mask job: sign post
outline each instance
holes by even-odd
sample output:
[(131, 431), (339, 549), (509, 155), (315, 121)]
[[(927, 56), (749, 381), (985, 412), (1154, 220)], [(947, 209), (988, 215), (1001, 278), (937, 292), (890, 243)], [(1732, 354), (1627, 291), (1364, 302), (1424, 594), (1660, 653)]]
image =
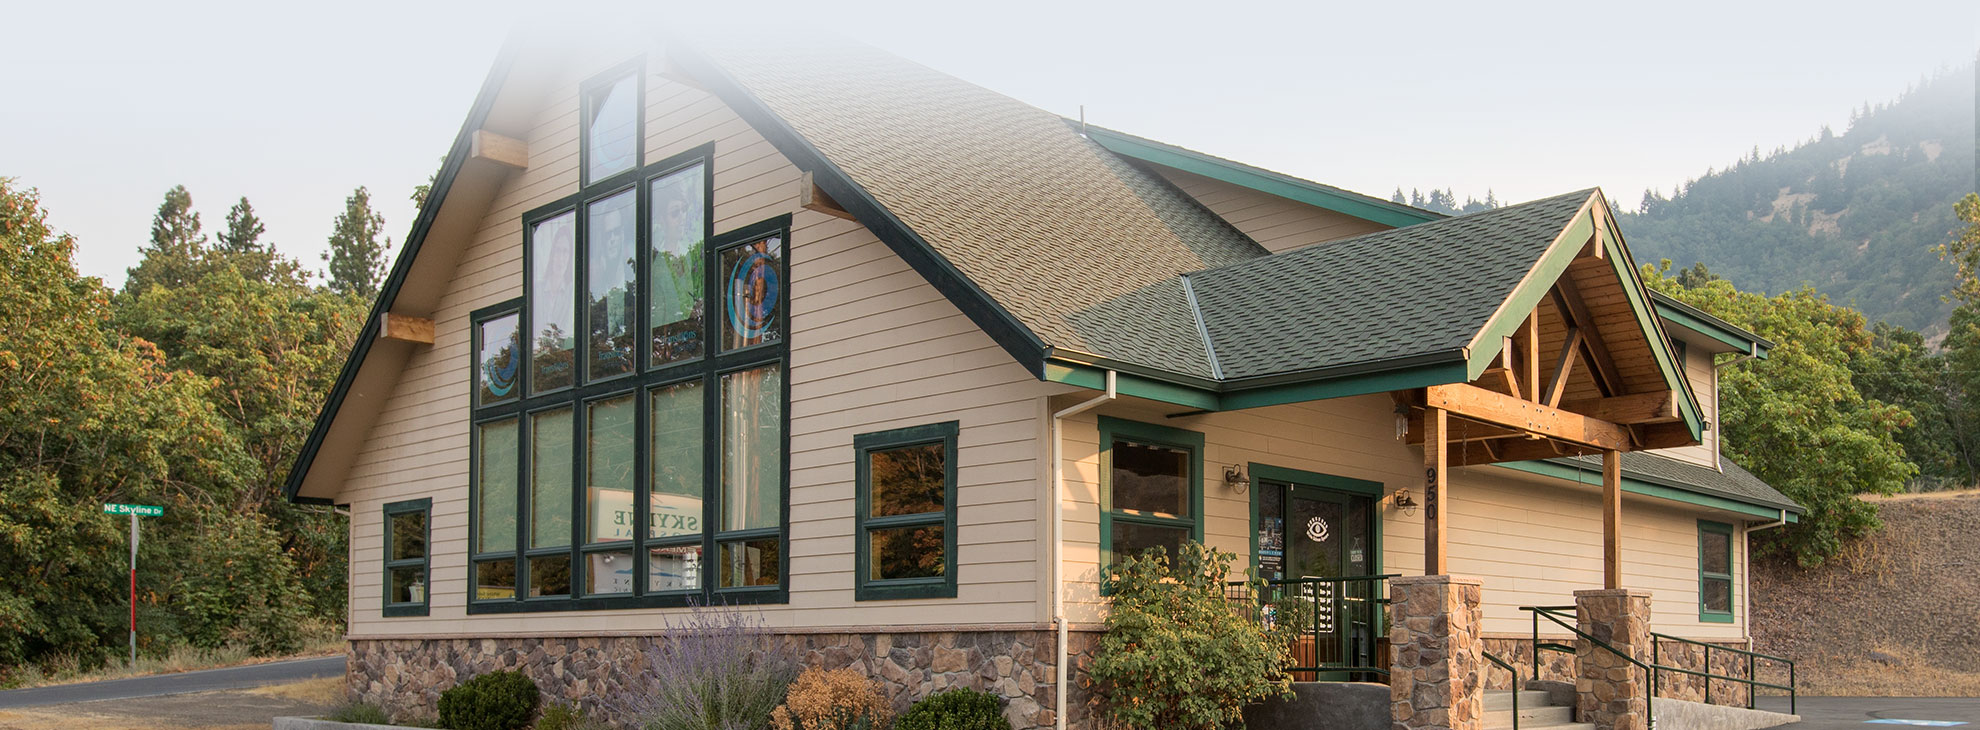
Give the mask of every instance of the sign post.
[(135, 665), (136, 643), (136, 627), (135, 623), (137, 558), (139, 541), (139, 516), (163, 516), (163, 507), (155, 506), (106, 503), (103, 508), (105, 513), (129, 515), (130, 524), (129, 618), (129, 663)]

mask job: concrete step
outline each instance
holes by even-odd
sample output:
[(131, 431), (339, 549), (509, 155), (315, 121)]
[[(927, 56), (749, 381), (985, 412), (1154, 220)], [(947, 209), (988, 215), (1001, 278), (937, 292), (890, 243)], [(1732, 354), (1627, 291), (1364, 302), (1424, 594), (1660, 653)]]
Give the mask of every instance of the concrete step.
[[(1531, 730), (1535, 728), (1556, 728), (1573, 723), (1573, 708), (1565, 707), (1542, 706), (1529, 708), (1523, 702), (1519, 712), (1518, 727), (1522, 730)], [(1483, 727), (1489, 730), (1510, 730), (1513, 726), (1513, 712), (1509, 709), (1487, 712), (1483, 720)]]
[[(1513, 692), (1509, 690), (1489, 690), (1484, 693), (1484, 709), (1488, 712), (1512, 709)], [(1519, 692), (1518, 700), (1521, 709), (1544, 707), (1549, 705), (1549, 692), (1528, 690)]]

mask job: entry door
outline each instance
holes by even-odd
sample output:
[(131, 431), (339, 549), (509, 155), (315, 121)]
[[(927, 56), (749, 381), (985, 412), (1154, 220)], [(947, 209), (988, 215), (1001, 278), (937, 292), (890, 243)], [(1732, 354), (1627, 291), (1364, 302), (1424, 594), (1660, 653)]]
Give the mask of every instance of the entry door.
[[(1373, 574), (1372, 497), (1299, 484), (1266, 482), (1261, 485), (1260, 504), (1259, 564), (1264, 577), (1289, 579), (1358, 577)], [(1298, 591), (1310, 602), (1313, 623), (1295, 645), (1296, 666), (1365, 666), (1372, 662), (1379, 619), (1372, 615), (1378, 607), (1371, 601), (1374, 584), (1364, 580), (1339, 583), (1299, 584), (1287, 588)], [(1298, 679), (1330, 681), (1357, 679), (1346, 672), (1300, 672)]]
[(1287, 577), (1329, 578), (1368, 575), (1368, 544), (1366, 507), (1357, 508), (1356, 501), (1366, 502), (1366, 498), (1320, 489), (1292, 486), (1287, 495), (1286, 539), (1288, 550)]

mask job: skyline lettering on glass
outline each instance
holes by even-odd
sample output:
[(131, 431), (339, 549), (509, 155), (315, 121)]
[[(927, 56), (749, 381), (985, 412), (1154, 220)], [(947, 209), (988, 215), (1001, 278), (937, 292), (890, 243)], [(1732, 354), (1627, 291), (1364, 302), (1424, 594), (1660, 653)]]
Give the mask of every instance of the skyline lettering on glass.
[(568, 212), (536, 223), (532, 229), (531, 284), (529, 301), (532, 347), (531, 392), (540, 393), (571, 386), (575, 383), (575, 274), (576, 250), (575, 212)]
[(648, 291), (650, 332), (649, 365), (657, 366), (699, 358), (703, 353), (705, 242), (705, 167), (698, 163), (654, 180), (650, 187), (650, 222)]
[(782, 271), (783, 239), (780, 235), (765, 238), (721, 250), (721, 276), (719, 280), (724, 299), (723, 334), (722, 344), (724, 352), (779, 340), (782, 333), (781, 310), (783, 282)]
[(635, 165), (637, 149), (637, 90), (638, 74), (629, 74), (593, 92), (589, 98), (588, 119), (588, 152), (586, 161), (588, 180), (594, 182), (630, 169)]
[(588, 353), (587, 379), (594, 380), (632, 373), (635, 368), (634, 352), (636, 255), (636, 189), (621, 193), (587, 205), (586, 251)]

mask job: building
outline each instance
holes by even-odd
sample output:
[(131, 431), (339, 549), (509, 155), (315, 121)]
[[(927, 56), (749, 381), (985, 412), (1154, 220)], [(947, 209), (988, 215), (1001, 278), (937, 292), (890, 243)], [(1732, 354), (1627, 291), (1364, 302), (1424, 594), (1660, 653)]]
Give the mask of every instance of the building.
[(1658, 631), (1737, 647), (1746, 644), (1746, 534), (1796, 518), (1801, 508), (1717, 453), (1715, 355), (1765, 357), (1769, 342), (1645, 289), (1604, 196), (1594, 189), (1452, 218), (1058, 117), (872, 49), (769, 46), (729, 50), (641, 43), (568, 49), (516, 41), (491, 71), (286, 487), (291, 500), (348, 506), (351, 514), (350, 689), (357, 697), (410, 711), (472, 673), (521, 665), (553, 695), (585, 702), (635, 684), (640, 651), (690, 601), (747, 602), (819, 663), (857, 665), (888, 682), (900, 704), (957, 683), (1002, 693), (1018, 727), (1091, 726), (1077, 671), (1061, 707), (1062, 655), (1089, 648), (1106, 608), (1097, 577), (1115, 553), (1192, 539), (1246, 556), (1260, 574), (1339, 594), (1327, 633), (1303, 649), (1328, 676), (1394, 662), (1380, 619), (1348, 615), (1385, 582), (1340, 577), (1453, 574), (1479, 580), (1485, 648), (1522, 664), (1533, 662), (1528, 606), (1574, 603), (1576, 590), (1625, 587), (1651, 592)]

